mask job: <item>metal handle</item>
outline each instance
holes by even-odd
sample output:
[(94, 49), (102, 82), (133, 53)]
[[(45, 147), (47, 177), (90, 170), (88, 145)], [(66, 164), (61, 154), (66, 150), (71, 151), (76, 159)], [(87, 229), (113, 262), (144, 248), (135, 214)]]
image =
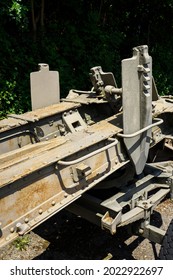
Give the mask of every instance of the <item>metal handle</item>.
[(153, 127), (161, 124), (162, 122), (163, 124), (163, 120), (159, 118), (152, 119), (157, 122), (155, 123), (153, 123), (142, 129), (134, 133), (130, 134), (124, 134), (118, 133), (117, 136), (124, 138), (132, 138), (139, 135), (140, 134), (148, 130)]
[(56, 163), (58, 164), (67, 166), (79, 163), (80, 162), (89, 158), (90, 157), (95, 155), (110, 148), (111, 147), (112, 147), (118, 144), (118, 140), (113, 138), (109, 138), (107, 139), (113, 143), (111, 143), (103, 147), (88, 154), (75, 160), (69, 161), (64, 161), (60, 160)]

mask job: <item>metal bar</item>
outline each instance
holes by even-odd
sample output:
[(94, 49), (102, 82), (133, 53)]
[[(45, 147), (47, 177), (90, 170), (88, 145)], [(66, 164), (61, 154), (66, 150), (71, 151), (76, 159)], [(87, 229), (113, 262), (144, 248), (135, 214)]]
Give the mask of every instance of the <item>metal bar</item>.
[(88, 154), (75, 160), (69, 161), (63, 161), (61, 160), (56, 163), (58, 164), (67, 166), (79, 163), (80, 162), (89, 158), (90, 157), (95, 155), (112, 147), (118, 144), (118, 140), (113, 138), (108, 138), (109, 141), (111, 141), (113, 142), (103, 147)]
[(20, 131), (6, 136), (2, 138), (1, 136), (0, 141), (1, 142), (6, 141), (8, 139), (20, 136), (24, 134), (29, 134), (33, 135), (36, 141), (39, 142), (40, 142), (40, 140), (35, 132), (30, 130), (22, 130), (24, 131)]
[(30, 118), (27, 118), (27, 117), (15, 114), (9, 114), (8, 117), (9, 118), (19, 119), (20, 120), (33, 123), (39, 120), (38, 118), (32, 118), (34, 119)]
[(141, 235), (145, 238), (146, 238), (155, 243), (162, 244), (163, 239), (165, 235), (166, 231), (163, 230), (152, 225), (149, 224), (143, 228), (144, 232)]
[(125, 138), (131, 138), (135, 137), (144, 132), (155, 126), (159, 125), (164, 122), (163, 121), (163, 120), (159, 118), (156, 118), (152, 120), (157, 121), (156, 123), (153, 123), (142, 129), (137, 131), (137, 132), (130, 134), (122, 134), (120, 133), (116, 134), (120, 137)]

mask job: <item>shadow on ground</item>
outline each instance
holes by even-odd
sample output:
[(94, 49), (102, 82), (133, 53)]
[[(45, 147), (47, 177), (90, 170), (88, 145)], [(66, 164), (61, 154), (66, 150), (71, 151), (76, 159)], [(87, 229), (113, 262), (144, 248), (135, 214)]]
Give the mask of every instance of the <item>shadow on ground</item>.
[[(141, 245), (145, 238), (135, 236), (131, 237), (128, 233), (127, 228), (119, 228), (114, 236), (107, 232), (102, 230), (98, 227), (83, 219), (63, 210), (61, 213), (57, 214), (41, 225), (37, 228), (34, 232), (49, 242), (49, 245), (45, 251), (34, 259), (41, 260), (45, 259), (50, 260), (52, 259), (61, 260), (69, 259), (67, 260), (98, 260), (106, 258), (108, 256), (112, 259), (116, 260), (120, 260), (124, 259), (128, 260), (132, 260), (136, 259), (133, 255), (133, 251), (139, 247), (139, 251)], [(155, 212), (154, 224), (161, 225), (161, 217), (159, 213)], [(151, 255), (154, 255), (154, 258), (157, 258), (157, 253), (154, 245), (150, 242)], [(147, 248), (143, 248), (144, 252)]]

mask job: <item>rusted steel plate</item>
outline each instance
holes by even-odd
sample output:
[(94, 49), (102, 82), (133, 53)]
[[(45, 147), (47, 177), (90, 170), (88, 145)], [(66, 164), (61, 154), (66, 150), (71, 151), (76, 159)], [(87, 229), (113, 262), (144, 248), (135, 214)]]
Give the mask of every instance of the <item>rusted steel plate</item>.
[(29, 112), (19, 115), (13, 116), (15, 117), (10, 117), (6, 119), (0, 121), (0, 133), (14, 128), (19, 127), (28, 123), (29, 121), (34, 122), (47, 117), (52, 116), (56, 114), (61, 113), (68, 110), (75, 108), (80, 107), (80, 104), (76, 104), (71, 102), (62, 102), (60, 103), (48, 106), (44, 108), (39, 109)]
[(121, 131), (123, 129), (113, 124), (120, 120), (116, 117), (112, 117), (102, 121), (94, 125), (89, 128), (79, 132), (62, 137), (57, 137), (56, 139), (52, 140), (50, 146), (41, 148), (41, 153), (39, 148), (33, 151), (31, 150), (28, 155), (24, 155), (22, 160), (20, 152), (19, 155), (20, 159), (18, 159), (18, 153), (14, 154), (14, 159), (9, 159), (12, 161), (9, 165), (7, 161), (4, 165), (3, 160), (0, 163), (0, 188), (21, 178), (23, 178), (32, 173), (60, 160), (61, 159), (83, 150), (103, 140), (105, 140)]
[[(83, 166), (89, 166), (91, 172), (85, 175), (81, 176), (77, 173), (77, 179), (75, 179), (76, 174), (74, 173), (80, 168), (81, 164), (76, 164), (72, 170), (72, 166), (58, 166), (58, 168), (53, 164), (46, 167), (39, 171), (26, 176), (25, 180), (21, 179), (7, 185), (3, 188), (1, 188), (0, 211), (1, 232), (0, 245), (3, 245), (10, 241), (23, 231), (23, 232), (27, 232), (64, 207), (71, 203), (87, 190), (91, 188), (110, 174), (128, 162), (128, 159), (125, 158), (125, 152), (120, 149), (119, 152), (124, 153), (124, 159), (119, 159), (119, 155), (116, 147), (112, 147), (104, 151), (83, 161)], [(92, 148), (88, 149), (88, 153), (91, 153)], [(18, 228), (19, 223), (22, 225)]]

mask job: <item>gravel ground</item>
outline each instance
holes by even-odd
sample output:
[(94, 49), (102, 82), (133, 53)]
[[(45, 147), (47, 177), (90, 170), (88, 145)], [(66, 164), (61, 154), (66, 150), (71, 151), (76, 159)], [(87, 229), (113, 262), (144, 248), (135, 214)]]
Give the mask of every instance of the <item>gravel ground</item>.
[[(118, 230), (115, 236), (112, 236), (94, 225), (79, 217), (77, 217), (63, 210), (45, 222), (36, 229), (27, 235), (29, 240), (28, 244), (24, 247), (26, 248), (20, 251), (14, 243), (9, 244), (0, 250), (0, 260), (15, 260), (27, 260), (31, 259), (44, 260), (52, 260), (50, 259), (59, 260), (90, 260), (100, 260), (105, 258), (117, 260), (125, 259), (128, 260), (151, 260), (156, 259), (161, 245), (155, 245), (146, 239), (135, 236), (129, 236), (127, 232), (124, 228)], [(162, 229), (166, 230), (173, 216), (173, 203), (168, 199), (167, 199), (159, 205), (156, 209), (153, 216), (153, 223), (161, 226)]]

